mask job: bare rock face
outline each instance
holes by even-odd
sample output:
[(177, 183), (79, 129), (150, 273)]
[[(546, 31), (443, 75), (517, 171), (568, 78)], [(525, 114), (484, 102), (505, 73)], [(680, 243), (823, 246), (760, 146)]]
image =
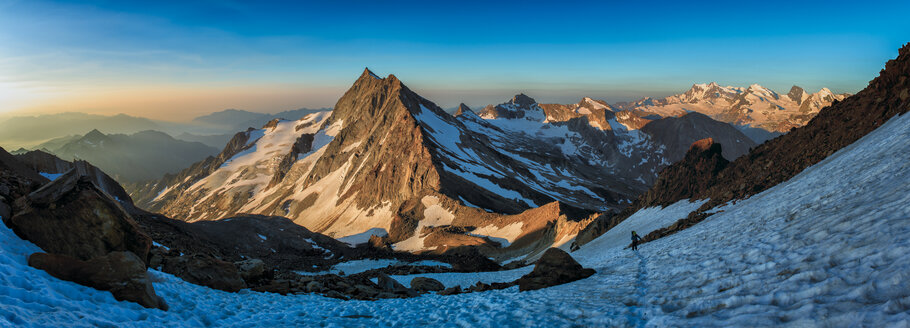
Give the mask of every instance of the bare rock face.
[(1, 196), (0, 198), (0, 219), (5, 219), (10, 217), (11, 215), (11, 208), (5, 201)]
[(445, 289), (445, 287), (442, 283), (437, 280), (431, 278), (421, 277), (414, 277), (411, 282), (411, 288), (421, 293), (425, 292), (434, 291), (441, 291)]
[(401, 284), (394, 279), (383, 273), (379, 273), (377, 284), (381, 289), (381, 290), (392, 293), (402, 295), (412, 296), (417, 296), (417, 292), (412, 289), (406, 287)]
[(655, 186), (637, 200), (642, 207), (661, 206), (667, 206), (680, 200), (693, 198), (708, 188), (717, 176), (729, 163), (722, 155), (722, 146), (709, 138), (695, 141), (691, 146), (683, 159), (662, 171)]
[(182, 256), (171, 258), (167, 258), (163, 263), (162, 271), (175, 275), (191, 283), (229, 292), (235, 292), (247, 287), (240, 272), (233, 263), (222, 261), (211, 257), (200, 255), (193, 255), (191, 256)]
[(70, 256), (42, 253), (35, 253), (29, 256), (28, 262), (29, 266), (42, 270), (59, 279), (70, 281), (86, 286), (105, 291), (110, 291), (116, 300), (135, 302), (147, 308), (156, 308), (167, 311), (168, 307), (162, 298), (156, 295), (143, 261), (133, 253), (128, 252), (114, 252), (86, 261), (79, 260)]
[(92, 182), (112, 198), (120, 202), (123, 207), (129, 212), (133, 205), (132, 199), (119, 183), (107, 174), (97, 167), (85, 161), (77, 160), (71, 162), (63, 160), (54, 155), (39, 150), (35, 150), (22, 154), (15, 155), (16, 159), (24, 165), (36, 172), (41, 172), (55, 174), (64, 174), (71, 170), (76, 170), (79, 175), (89, 177)]
[(131, 217), (118, 202), (112, 199), (86, 176), (80, 176), (74, 169), (65, 175), (22, 198), (18, 199), (15, 204), (15, 214), (10, 221), (10, 227), (19, 236), (34, 243), (49, 253), (65, 255), (83, 260), (104, 256), (111, 252), (120, 251), (134, 252), (144, 263), (152, 243), (151, 239), (140, 229)]
[(236, 262), (234, 263), (240, 273), (243, 280), (248, 282), (260, 280), (266, 276), (266, 271), (267, 269), (264, 262), (258, 259), (250, 259), (242, 261)]
[(586, 278), (595, 273), (594, 269), (584, 268), (567, 253), (561, 249), (555, 248), (549, 248), (537, 262), (533, 270), (528, 274), (523, 276), (516, 281), (518, 283), (520, 291), (534, 290), (562, 284)]
[(472, 109), (462, 102), (458, 107), (456, 111), (453, 116), (459, 116), (464, 115), (469, 113), (475, 115)]
[(722, 153), (725, 158), (731, 161), (747, 153), (757, 144), (747, 137), (732, 125), (714, 120), (703, 114), (694, 112), (678, 117), (670, 117), (652, 121), (643, 127), (641, 131), (650, 135), (656, 140), (667, 146), (667, 155), (670, 163), (680, 161), (686, 153), (686, 149), (695, 141), (705, 138), (710, 138), (716, 143), (723, 145)]

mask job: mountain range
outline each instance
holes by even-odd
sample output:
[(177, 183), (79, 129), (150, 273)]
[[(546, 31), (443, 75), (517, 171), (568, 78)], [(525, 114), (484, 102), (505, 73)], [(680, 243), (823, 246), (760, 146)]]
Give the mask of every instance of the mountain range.
[(692, 112), (698, 112), (709, 116), (719, 121), (730, 123), (751, 132), (751, 136), (759, 143), (788, 131), (793, 128), (803, 126), (823, 108), (834, 102), (844, 100), (850, 94), (835, 94), (825, 87), (814, 93), (808, 93), (801, 87), (793, 86), (788, 93), (783, 95), (757, 84), (745, 87), (722, 86), (714, 82), (704, 84), (695, 84), (686, 92), (660, 99), (647, 97), (637, 101), (615, 104), (619, 108), (639, 112), (643, 115), (674, 116)]
[(318, 110), (302, 108), (295, 110), (285, 111), (273, 114), (257, 113), (243, 110), (229, 109), (198, 117), (188, 122), (176, 122), (157, 120), (121, 114), (109, 116), (74, 112), (33, 116), (16, 116), (0, 122), (0, 145), (8, 149), (24, 148), (31, 150), (42, 148), (41, 144), (57, 142), (70, 139), (74, 136), (80, 136), (95, 130), (105, 131), (106, 133), (127, 134), (150, 130), (160, 131), (187, 141), (198, 141), (217, 148), (223, 147), (233, 134), (249, 127), (258, 127), (275, 118), (297, 119)]
[(443, 253), (457, 246), (477, 246), (490, 256), (498, 259), (537, 254), (550, 246), (566, 244), (596, 213), (620, 210), (651, 185), (660, 169), (683, 157), (688, 144), (708, 136), (723, 144), (731, 160), (745, 153), (756, 144), (732, 126), (697, 113), (651, 120), (631, 110), (618, 110), (601, 101), (586, 98), (572, 105), (547, 105), (521, 94), (502, 104), (486, 107), (476, 112), (461, 104), (454, 116), (409, 89), (392, 74), (382, 79), (367, 69), (330, 111), (316, 112), (298, 120), (273, 120), (260, 128), (237, 133), (219, 155), (197, 163), (180, 173), (130, 190), (139, 206), (185, 221), (215, 220), (241, 213), (284, 216), (313, 231), (339, 238), (379, 230), (382, 243), (396, 250)]
[[(38, 149), (66, 160), (84, 160), (96, 165), (123, 184), (155, 179), (159, 179), (167, 173), (176, 173), (193, 163), (218, 153), (218, 149), (196, 142), (191, 142), (175, 139), (165, 133), (150, 130), (129, 134), (105, 134), (96, 129), (84, 135), (60, 138), (38, 145)], [(14, 152), (14, 154), (23, 154), (29, 152), (23, 148)]]

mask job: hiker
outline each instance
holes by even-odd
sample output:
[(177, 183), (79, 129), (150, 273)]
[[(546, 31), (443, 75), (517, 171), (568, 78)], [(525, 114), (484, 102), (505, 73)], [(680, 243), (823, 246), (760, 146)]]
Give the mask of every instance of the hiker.
[(632, 233), (631, 240), (632, 238), (632, 250), (637, 250), (637, 246), (639, 243), (641, 239), (641, 237), (634, 231), (630, 232)]

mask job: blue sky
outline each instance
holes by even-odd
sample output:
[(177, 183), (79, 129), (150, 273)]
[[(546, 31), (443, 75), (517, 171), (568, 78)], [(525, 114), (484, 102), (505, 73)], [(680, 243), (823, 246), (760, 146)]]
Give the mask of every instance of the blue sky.
[(0, 94), (1, 112), (28, 113), (79, 111), (132, 114), (178, 120), (229, 107), (270, 112), (302, 107), (330, 107), (366, 66), (380, 75), (395, 74), (409, 86), (446, 108), (462, 102), (475, 106), (501, 102), (522, 91), (542, 102), (575, 102), (583, 95), (614, 102), (682, 92), (694, 83), (714, 81), (727, 85), (761, 84), (783, 93), (794, 83), (814, 92), (824, 86), (838, 92), (855, 92), (863, 88), (910, 37), (910, 1), (870, 2), (805, 1), (792, 2), (504, 1), (500, 2), (366, 1), (271, 2), (199, 1), (105, 1), (61, 2), (0, 0)]

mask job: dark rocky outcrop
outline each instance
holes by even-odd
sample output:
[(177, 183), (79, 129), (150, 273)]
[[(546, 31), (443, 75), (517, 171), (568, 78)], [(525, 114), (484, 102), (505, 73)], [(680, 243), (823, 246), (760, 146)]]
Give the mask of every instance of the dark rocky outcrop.
[(267, 278), (267, 273), (269, 273), (265, 264), (262, 260), (256, 259), (249, 259), (234, 263), (244, 281), (248, 282), (252, 282), (261, 280)]
[(757, 144), (735, 127), (729, 124), (715, 120), (701, 113), (693, 112), (679, 117), (668, 117), (653, 121), (643, 126), (641, 131), (650, 135), (656, 140), (667, 146), (666, 152), (669, 162), (674, 163), (682, 159), (693, 142), (705, 138), (710, 138), (716, 143), (723, 145), (722, 151), (723, 157), (729, 160), (733, 160), (749, 152)]
[(596, 273), (593, 269), (584, 268), (567, 253), (561, 249), (555, 248), (549, 248), (536, 263), (534, 269), (528, 274), (523, 276), (516, 281), (520, 291), (534, 290), (562, 284), (586, 278)]
[(710, 138), (695, 141), (691, 146), (683, 159), (662, 171), (653, 187), (647, 192), (639, 197), (637, 207), (668, 206), (680, 200), (689, 198), (706, 190), (712, 185), (719, 172), (725, 168), (729, 163), (722, 154), (722, 146)]
[(140, 226), (157, 242), (173, 250), (179, 250), (186, 254), (203, 254), (229, 262), (238, 262), (251, 258), (263, 261), (267, 268), (281, 270), (311, 270), (315, 268), (323, 271), (341, 259), (356, 258), (358, 250), (351, 249), (347, 245), (329, 237), (316, 233), (294, 223), (287, 218), (252, 215), (241, 216), (215, 221), (204, 221), (189, 223), (150, 213), (133, 215)]
[(100, 169), (86, 161), (79, 160), (75, 160), (71, 162), (63, 160), (56, 156), (39, 150), (35, 150), (16, 155), (16, 159), (27, 167), (36, 172), (55, 174), (64, 174), (71, 170), (76, 170), (78, 175), (89, 177), (91, 181), (109, 196), (120, 203), (129, 212), (133, 211), (133, 202), (131, 197), (117, 181)]
[(445, 289), (437, 294), (446, 296), (449, 295), (455, 295), (460, 294), (463, 292), (461, 286), (458, 285)]
[(166, 258), (163, 262), (162, 267), (162, 271), (175, 275), (191, 283), (230, 292), (235, 292), (247, 287), (237, 267), (233, 263), (222, 261), (208, 256), (198, 255), (190, 255), (171, 257)]
[(392, 293), (401, 295), (405, 295), (413, 297), (419, 295), (416, 291), (410, 288), (405, 287), (396, 280), (383, 273), (380, 273), (377, 278), (378, 278), (377, 284), (381, 290)]
[(117, 201), (111, 199), (106, 193), (93, 183), (90, 177), (79, 175), (75, 169), (15, 202), (15, 215), (7, 222), (11, 229), (19, 236), (34, 243), (49, 253), (65, 255), (82, 260), (87, 260), (116, 251), (129, 251), (135, 254), (145, 263), (152, 242), (150, 238), (141, 231), (132, 218)]
[(412, 279), (410, 284), (411, 288), (419, 292), (440, 291), (444, 290), (445, 286), (437, 280), (431, 278), (421, 277), (416, 277)]
[[(34, 184), (40, 185), (50, 181), (18, 160), (15, 155), (12, 155), (2, 148), (0, 148), (0, 172), (6, 172), (6, 175), (14, 175), (29, 181)], [(0, 195), (2, 195), (4, 191), (0, 190)]]
[(117, 300), (134, 302), (148, 308), (158, 308), (162, 310), (167, 310), (168, 306), (162, 298), (156, 295), (144, 263), (141, 259), (131, 252), (112, 252), (107, 255), (96, 257), (86, 261), (79, 260), (70, 256), (44, 253), (35, 253), (29, 256), (28, 261), (29, 266), (45, 271), (56, 278), (73, 282), (100, 290), (109, 291)]

